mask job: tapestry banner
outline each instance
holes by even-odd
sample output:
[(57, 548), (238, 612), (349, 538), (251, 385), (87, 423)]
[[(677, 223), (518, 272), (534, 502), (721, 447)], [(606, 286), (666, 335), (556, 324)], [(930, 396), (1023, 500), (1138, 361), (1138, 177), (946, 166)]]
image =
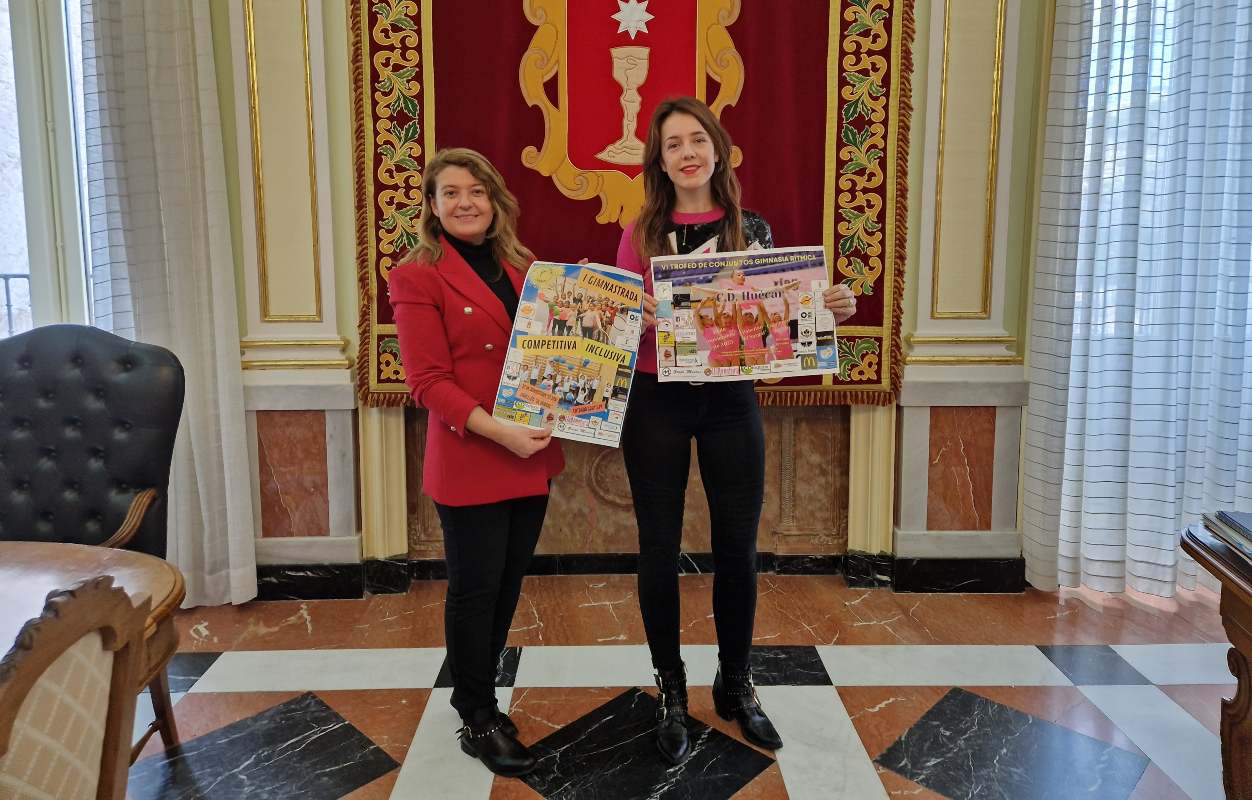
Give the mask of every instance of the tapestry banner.
[(901, 373), (900, 325), (907, 212), (906, 194), (913, 0), (844, 0), (741, 4), (740, 0), (516, 0), (487, 4), (425, 0), (351, 0), (357, 255), (361, 310), (357, 380), (363, 406), (409, 403), (386, 285), (389, 273), (416, 243), (425, 163), (438, 147), (463, 146), (481, 151), (498, 167), (521, 206), (520, 238), (542, 260), (612, 264), (623, 227), (637, 215), (643, 200), (642, 151), (651, 112), (666, 96), (693, 95), (707, 101), (735, 139), (732, 161), (743, 186), (743, 204), (768, 220), (776, 247), (822, 243), (830, 279), (850, 286), (858, 298), (856, 315), (839, 326), (840, 367), (834, 374), (767, 378), (756, 382), (763, 405), (893, 404)]

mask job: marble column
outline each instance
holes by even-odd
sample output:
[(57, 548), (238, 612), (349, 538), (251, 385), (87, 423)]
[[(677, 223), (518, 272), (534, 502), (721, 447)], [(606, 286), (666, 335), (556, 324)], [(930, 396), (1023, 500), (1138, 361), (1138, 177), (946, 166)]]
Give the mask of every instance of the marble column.
[(905, 298), (905, 373), (898, 409), (894, 552), (898, 568), (903, 560), (955, 559), (1015, 563), (1021, 553), (1018, 515), (1022, 409), (1030, 394), (1022, 354), (1029, 321), (1027, 290), (1034, 245), (1035, 193), (1042, 98), (1046, 96), (1047, 49), (1038, 32), (1048, 29), (1047, 4), (1021, 4), (1000, 0), (918, 0), (912, 139), (921, 144), (910, 164), (910, 249)]
[(336, 251), (352, 241), (337, 242), (336, 219), (346, 216), (351, 231), (351, 197), (332, 191), (331, 136), (328, 113), (329, 59), (336, 59), (333, 70), (346, 69), (346, 54), (325, 43), (338, 43), (342, 33), (325, 30), (321, 0), (236, 0), (214, 9), (215, 22), (228, 23), (215, 38), (227, 160), (237, 168), (239, 192), (231, 197), (232, 222), (239, 250), (241, 350), (254, 497), (257, 560), (259, 564), (359, 563), (361, 548), (357, 519), (355, 395), (349, 355), (353, 318), (340, 318), (340, 284), (353, 278), (351, 269), (337, 271)]

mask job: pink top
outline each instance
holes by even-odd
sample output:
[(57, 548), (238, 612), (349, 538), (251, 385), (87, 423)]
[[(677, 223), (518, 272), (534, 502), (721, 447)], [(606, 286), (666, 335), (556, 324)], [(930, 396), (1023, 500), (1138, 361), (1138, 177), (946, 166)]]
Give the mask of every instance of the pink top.
[[(616, 262), (618, 267), (643, 276), (645, 293), (654, 294), (650, 264), (643, 261), (635, 250), (632, 239), (635, 223), (631, 222), (624, 230), (620, 241)], [(655, 328), (649, 325), (644, 331), (640, 343), (636, 367), (638, 371), (653, 374), (657, 372)], [(718, 208), (711, 211), (699, 213), (674, 213), (671, 220), (678, 224), (696, 224), (712, 222), (722, 218), (726, 214), (722, 209)]]
[(719, 327), (715, 324), (702, 329), (705, 340), (709, 345), (709, 362), (711, 366), (727, 366), (737, 361), (736, 355), (740, 344), (739, 333), (734, 326)]
[(790, 338), (790, 329), (787, 321), (781, 321), (776, 323), (771, 322), (769, 327), (775, 358), (780, 359), (790, 359), (795, 357)]
[(759, 323), (743, 328), (740, 331), (743, 341), (744, 350), (764, 350), (763, 331)]

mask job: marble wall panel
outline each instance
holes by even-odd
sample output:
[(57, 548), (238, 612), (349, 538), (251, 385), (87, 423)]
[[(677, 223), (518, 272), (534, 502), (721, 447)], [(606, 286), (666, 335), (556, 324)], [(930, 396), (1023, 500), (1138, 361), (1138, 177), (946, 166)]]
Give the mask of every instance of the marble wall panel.
[(256, 420), (262, 537), (327, 536), (330, 532), (330, 511), (328, 484), (326, 432), (326, 412), (319, 410), (298, 411), (256, 411)]
[[(839, 554), (847, 551), (848, 411), (845, 407), (820, 408), (765, 408), (766, 440), (766, 492), (757, 546), (761, 551), (810, 554)], [(628, 482), (620, 450), (563, 441), (567, 468), (555, 481), (545, 527), (537, 552), (543, 554), (637, 553), (637, 532)], [(442, 558), (442, 546), (438, 518), (429, 499), (421, 494), (421, 456), (424, 443), (425, 418), (423, 412), (406, 413), (406, 444), (410, 558)], [(700, 481), (697, 457), (693, 443), (684, 522), (683, 551), (699, 553), (711, 551), (706, 495)]]
[(766, 410), (767, 460), (766, 500), (761, 529), (772, 534), (767, 541), (763, 536), (759, 548), (781, 554), (841, 554), (847, 551), (848, 435), (848, 409), (844, 407), (815, 407), (811, 408), (772, 408)]
[(928, 480), (926, 526), (927, 530), (991, 530), (991, 516), (995, 447), (996, 407), (932, 407), (930, 411)]

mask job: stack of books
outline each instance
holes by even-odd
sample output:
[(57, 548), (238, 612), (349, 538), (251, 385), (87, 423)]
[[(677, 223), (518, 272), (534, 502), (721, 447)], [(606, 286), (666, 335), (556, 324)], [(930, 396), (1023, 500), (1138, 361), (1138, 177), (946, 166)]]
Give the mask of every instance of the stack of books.
[(1203, 520), (1206, 530), (1252, 563), (1252, 512), (1219, 511), (1214, 514), (1203, 514)]

